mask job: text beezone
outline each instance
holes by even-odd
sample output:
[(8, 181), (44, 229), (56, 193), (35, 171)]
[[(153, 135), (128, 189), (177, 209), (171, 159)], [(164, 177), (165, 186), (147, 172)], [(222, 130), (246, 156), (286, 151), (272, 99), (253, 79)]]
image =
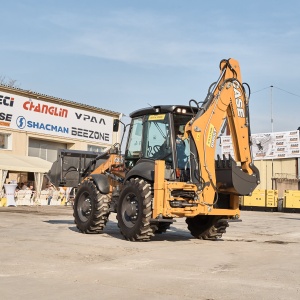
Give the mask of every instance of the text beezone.
[(107, 133), (103, 133), (96, 131), (79, 128), (73, 127), (71, 129), (71, 135), (79, 137), (89, 138), (91, 139), (100, 140), (104, 141), (109, 142), (109, 134)]

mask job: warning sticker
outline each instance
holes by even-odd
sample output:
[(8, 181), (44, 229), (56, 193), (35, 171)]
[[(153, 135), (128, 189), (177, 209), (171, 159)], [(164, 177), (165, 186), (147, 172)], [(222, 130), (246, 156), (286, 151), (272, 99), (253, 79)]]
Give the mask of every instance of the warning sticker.
[(165, 114), (159, 114), (157, 115), (150, 115), (148, 119), (148, 120), (152, 121), (159, 120), (164, 120), (165, 116)]
[(208, 144), (206, 145), (212, 148), (214, 147), (217, 134), (217, 132), (215, 128), (212, 124), (210, 124), (208, 132), (208, 136), (206, 144)]

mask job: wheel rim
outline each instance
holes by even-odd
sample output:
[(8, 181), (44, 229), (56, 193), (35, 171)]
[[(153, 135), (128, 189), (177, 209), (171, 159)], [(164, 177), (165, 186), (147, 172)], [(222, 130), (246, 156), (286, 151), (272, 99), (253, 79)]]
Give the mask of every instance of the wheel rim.
[(79, 197), (78, 202), (78, 206), (77, 210), (78, 214), (79, 217), (82, 222), (86, 222), (89, 218), (91, 216), (92, 206), (91, 200), (88, 193), (84, 193)]
[(135, 194), (134, 193), (130, 193), (128, 194), (127, 194), (122, 203), (122, 219), (124, 223), (128, 228), (132, 228), (135, 225), (138, 218), (138, 211), (139, 213), (138, 206), (138, 202)]

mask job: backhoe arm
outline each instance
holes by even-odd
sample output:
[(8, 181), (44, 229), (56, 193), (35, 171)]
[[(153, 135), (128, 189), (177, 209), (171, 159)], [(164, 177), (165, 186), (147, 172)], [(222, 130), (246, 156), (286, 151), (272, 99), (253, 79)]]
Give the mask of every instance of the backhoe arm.
[[(258, 184), (259, 178), (258, 170), (253, 166), (252, 162), (250, 146), (250, 136), (248, 106), (248, 100), (242, 82), (240, 70), (238, 62), (232, 58), (228, 60), (222, 60), (220, 64), (221, 74), (212, 91), (207, 97), (196, 115), (186, 126), (185, 131), (191, 142), (191, 162), (192, 174), (197, 174), (191, 178), (193, 182), (198, 181), (198, 188), (203, 191), (203, 198), (205, 203), (211, 204), (216, 200), (218, 192), (237, 194), (250, 194)], [(234, 149), (235, 158), (238, 163), (231, 159), (215, 161), (216, 143), (217, 136), (226, 118), (229, 127)], [(193, 160), (199, 162), (199, 164), (193, 164)]]

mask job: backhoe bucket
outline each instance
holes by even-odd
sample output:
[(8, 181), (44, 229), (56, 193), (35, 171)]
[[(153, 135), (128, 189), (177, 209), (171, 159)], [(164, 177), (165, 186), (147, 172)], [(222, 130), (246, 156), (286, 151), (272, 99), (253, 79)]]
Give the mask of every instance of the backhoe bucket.
[(224, 156), (221, 160), (218, 154), (218, 158), (215, 162), (216, 172), (216, 179), (219, 190), (226, 193), (227, 189), (232, 191), (232, 187), (238, 195), (250, 195), (259, 183), (260, 179), (259, 176), (259, 172), (257, 168), (253, 165), (250, 166), (253, 172), (254, 173), (250, 175), (242, 170), (240, 166), (237, 166), (237, 164), (230, 155), (228, 159)]

